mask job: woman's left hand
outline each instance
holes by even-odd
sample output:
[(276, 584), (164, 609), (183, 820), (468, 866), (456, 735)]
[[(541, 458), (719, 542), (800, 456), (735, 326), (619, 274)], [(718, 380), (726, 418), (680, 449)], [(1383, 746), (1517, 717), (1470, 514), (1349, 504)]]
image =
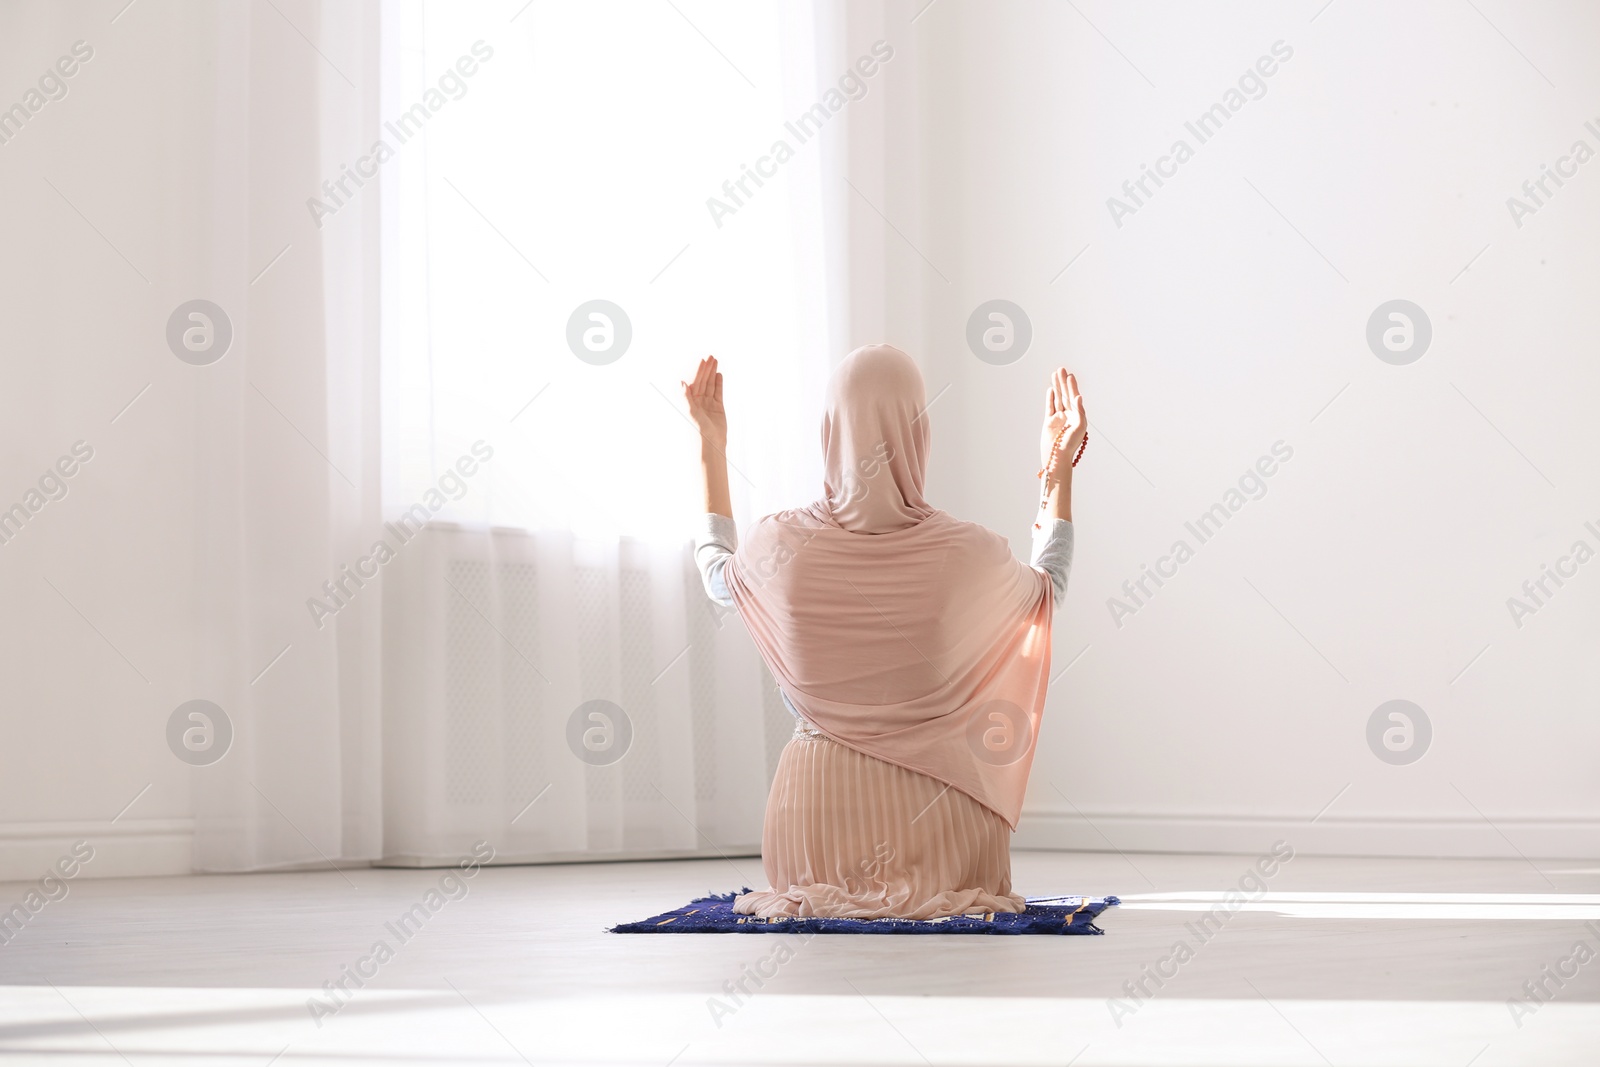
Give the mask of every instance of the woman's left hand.
[(707, 356), (700, 362), (692, 384), (680, 381), (692, 420), (703, 437), (720, 449), (725, 448), (727, 441), (727, 422), (723, 399), (723, 382), (715, 356)]

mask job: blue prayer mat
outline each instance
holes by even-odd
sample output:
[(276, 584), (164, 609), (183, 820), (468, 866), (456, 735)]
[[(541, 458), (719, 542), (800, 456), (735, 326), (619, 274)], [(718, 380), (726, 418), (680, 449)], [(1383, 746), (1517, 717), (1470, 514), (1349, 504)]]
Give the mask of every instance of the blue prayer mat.
[(1097, 935), (1105, 933), (1092, 921), (1108, 908), (1121, 903), (1116, 895), (1100, 898), (1073, 896), (1026, 898), (1026, 910), (1020, 913), (986, 913), (921, 920), (890, 918), (785, 917), (761, 918), (733, 912), (734, 897), (750, 890), (745, 890), (695, 899), (685, 906), (641, 921), (617, 925), (608, 932), (621, 933), (763, 933), (890, 934)]

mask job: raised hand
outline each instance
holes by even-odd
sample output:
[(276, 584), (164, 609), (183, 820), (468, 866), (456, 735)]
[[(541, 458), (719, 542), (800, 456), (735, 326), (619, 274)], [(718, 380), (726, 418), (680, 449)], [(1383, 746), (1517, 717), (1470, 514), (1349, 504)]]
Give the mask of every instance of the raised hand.
[(1087, 420), (1082, 396), (1075, 377), (1063, 368), (1057, 368), (1053, 374), (1046, 396), (1046, 414), (1041, 433), (1041, 469), (1050, 469), (1053, 453), (1058, 473), (1070, 468), (1087, 431)]
[(702, 436), (720, 450), (726, 447), (727, 439), (727, 426), (726, 413), (723, 403), (723, 379), (715, 356), (706, 356), (699, 364), (692, 383), (681, 382), (691, 418)]

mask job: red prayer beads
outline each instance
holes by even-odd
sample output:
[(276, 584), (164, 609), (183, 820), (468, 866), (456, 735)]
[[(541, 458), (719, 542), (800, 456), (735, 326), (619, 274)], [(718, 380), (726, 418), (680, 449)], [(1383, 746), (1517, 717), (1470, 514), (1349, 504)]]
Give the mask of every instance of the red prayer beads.
[[(1068, 427), (1064, 426), (1058, 432), (1052, 443), (1050, 459), (1047, 466), (1039, 471), (1037, 476), (1045, 480), (1048, 487), (1048, 477), (1054, 475), (1059, 459), (1059, 447), (1063, 436), (1067, 433)], [(1088, 431), (1086, 430), (1071, 463), (1071, 467), (1076, 467), (1084, 452), (1088, 437)], [(1042, 500), (1040, 511), (1045, 510), (1048, 506), (1048, 500)], [(1034, 529), (1042, 528), (1040, 523), (1035, 522)]]

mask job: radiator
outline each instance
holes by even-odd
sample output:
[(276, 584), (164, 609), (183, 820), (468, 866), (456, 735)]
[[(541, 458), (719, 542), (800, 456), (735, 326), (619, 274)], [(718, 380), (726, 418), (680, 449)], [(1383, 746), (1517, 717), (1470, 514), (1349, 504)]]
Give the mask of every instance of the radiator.
[(736, 615), (705, 598), (687, 543), (668, 545), (629, 540), (584, 543), (571, 535), (430, 523), (412, 535), (382, 567), (385, 821), (385, 866), (436, 866), (456, 863), (487, 840), (498, 863), (747, 855), (758, 853), (766, 791), (793, 722)]

